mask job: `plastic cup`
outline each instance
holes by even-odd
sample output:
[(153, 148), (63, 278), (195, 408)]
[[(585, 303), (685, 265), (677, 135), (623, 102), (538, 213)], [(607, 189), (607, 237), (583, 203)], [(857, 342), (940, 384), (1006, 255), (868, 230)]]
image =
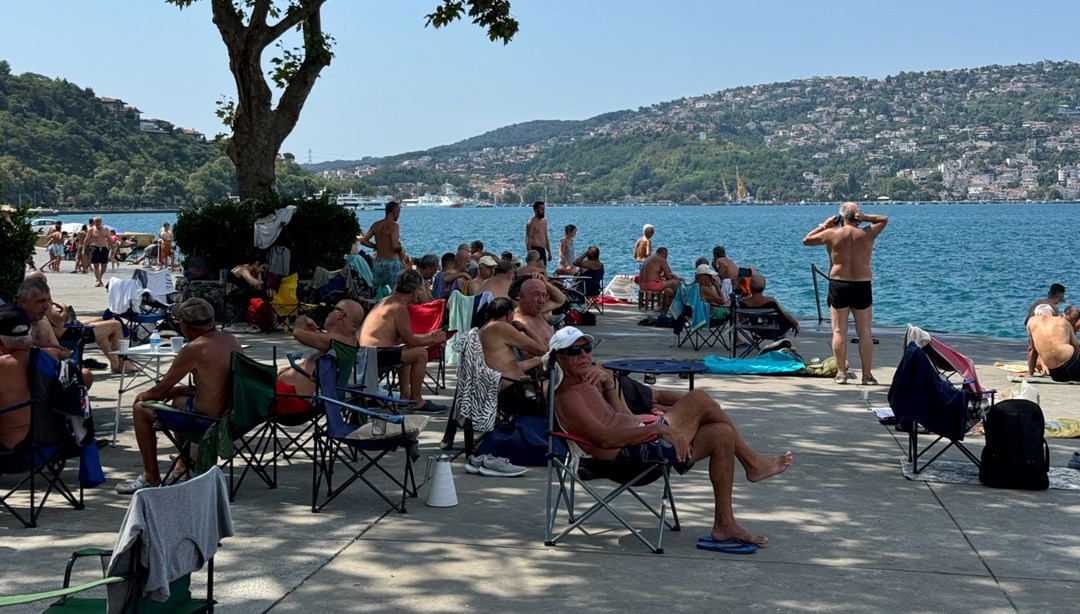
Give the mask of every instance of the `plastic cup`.
[(120, 340), (118, 346), (118, 351), (126, 351), (130, 349), (130, 340), (125, 338)]
[(184, 346), (185, 339), (180, 337), (172, 337), (170, 341), (173, 354), (178, 354)]

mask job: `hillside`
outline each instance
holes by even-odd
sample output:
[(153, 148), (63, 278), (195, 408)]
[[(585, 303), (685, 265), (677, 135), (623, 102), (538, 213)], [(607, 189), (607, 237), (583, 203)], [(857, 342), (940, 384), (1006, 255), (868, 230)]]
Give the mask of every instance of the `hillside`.
[(737, 169), (751, 200), (922, 199), (1076, 199), (1080, 194), (1080, 106), (1074, 97), (1080, 86), (1080, 65), (1072, 62), (1040, 62), (1035, 64), (905, 73), (879, 80), (860, 77), (824, 77), (736, 88), (605, 115), (578, 122), (530, 122), (506, 127), (452, 145), (322, 170), (329, 176), (360, 178), (380, 191), (402, 194), (450, 181), (460, 193), (514, 202), (544, 198), (566, 202), (683, 200), (695, 196), (708, 202), (735, 199)]

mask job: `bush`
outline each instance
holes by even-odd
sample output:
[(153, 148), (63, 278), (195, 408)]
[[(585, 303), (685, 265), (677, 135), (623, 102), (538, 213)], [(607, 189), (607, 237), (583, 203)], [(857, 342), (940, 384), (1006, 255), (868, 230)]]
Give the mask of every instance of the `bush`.
[(18, 286), (24, 278), (27, 259), (33, 254), (37, 237), (29, 223), (28, 206), (24, 205), (14, 209), (6, 208), (0, 215), (0, 250), (0, 297), (7, 301), (12, 301)]
[(274, 196), (268, 198), (239, 202), (228, 201), (206, 204), (200, 207), (180, 210), (174, 231), (175, 243), (186, 258), (205, 257), (210, 272), (231, 268), (239, 264), (250, 262), (263, 251), (253, 246), (253, 227), (257, 219), (289, 205), (296, 205), (297, 209), (290, 223), (284, 226), (276, 244), (290, 248), (292, 272), (298, 272), (301, 278), (309, 278), (317, 266), (332, 269), (342, 268), (344, 254), (348, 254), (359, 230), (359, 225), (352, 211), (330, 202), (326, 198), (314, 199), (293, 199)]

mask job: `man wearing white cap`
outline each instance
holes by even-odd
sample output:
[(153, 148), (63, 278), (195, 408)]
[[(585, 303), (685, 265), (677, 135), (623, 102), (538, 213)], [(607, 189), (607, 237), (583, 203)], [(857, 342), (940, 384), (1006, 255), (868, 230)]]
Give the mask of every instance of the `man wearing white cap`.
[(767, 543), (767, 537), (750, 533), (735, 522), (732, 506), (732, 489), (735, 458), (742, 464), (749, 482), (757, 482), (781, 473), (793, 462), (791, 452), (775, 456), (764, 456), (754, 451), (742, 440), (730, 419), (707, 393), (697, 389), (685, 395), (652, 424), (645, 424), (630, 412), (620, 397), (610, 374), (592, 366), (593, 337), (573, 327), (566, 327), (553, 335), (549, 344), (551, 355), (564, 373), (564, 379), (555, 393), (557, 417), (565, 430), (594, 443), (580, 445), (585, 452), (598, 459), (651, 460), (658, 447), (641, 441), (654, 437), (662, 439), (662, 454), (680, 474), (686, 473), (694, 463), (707, 458), (714, 497), (714, 522), (709, 539), (714, 543), (750, 544), (761, 545)]
[(729, 306), (730, 300), (728, 297), (721, 293), (719, 283), (717, 271), (707, 264), (699, 264), (695, 270), (695, 279), (698, 283), (699, 295), (704, 302), (715, 308), (721, 308)]

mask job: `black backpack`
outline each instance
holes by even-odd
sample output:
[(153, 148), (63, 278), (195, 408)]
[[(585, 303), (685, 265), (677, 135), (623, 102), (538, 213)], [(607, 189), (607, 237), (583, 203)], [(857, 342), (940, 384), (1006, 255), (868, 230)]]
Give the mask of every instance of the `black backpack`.
[(1049, 448), (1044, 436), (1044, 417), (1038, 404), (1024, 399), (1011, 399), (998, 403), (990, 408), (985, 419), (985, 446), (982, 453), (979, 480), (988, 487), (1033, 490), (1046, 490), (1049, 486), (1048, 476), (1049, 466)]

